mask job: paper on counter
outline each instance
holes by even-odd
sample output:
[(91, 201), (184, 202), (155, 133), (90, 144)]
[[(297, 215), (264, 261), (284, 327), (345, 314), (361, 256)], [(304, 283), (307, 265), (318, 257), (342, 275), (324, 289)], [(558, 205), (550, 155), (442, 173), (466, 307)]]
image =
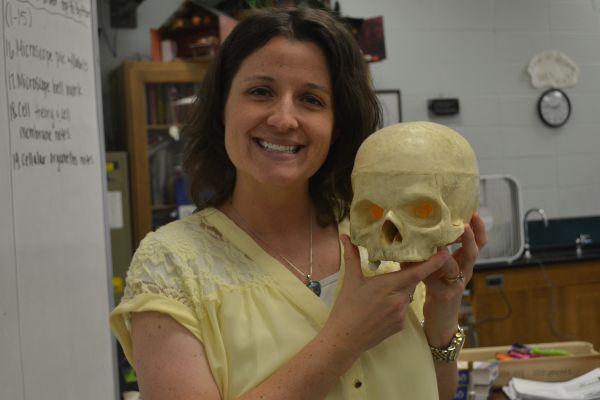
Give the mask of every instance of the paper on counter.
[(533, 400), (600, 400), (600, 368), (596, 368), (590, 372), (568, 381), (562, 382), (543, 382), (518, 378), (512, 378), (507, 389), (502, 388), (506, 394), (512, 399)]

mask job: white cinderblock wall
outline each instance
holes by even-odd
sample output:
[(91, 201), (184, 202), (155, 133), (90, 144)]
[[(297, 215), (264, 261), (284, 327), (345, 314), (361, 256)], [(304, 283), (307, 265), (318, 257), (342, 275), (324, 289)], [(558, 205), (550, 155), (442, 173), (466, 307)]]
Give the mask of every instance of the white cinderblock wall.
[[(342, 14), (363, 17), (383, 15), (388, 60), (370, 65), (376, 87), (381, 89), (396, 88), (402, 91), (403, 117), (404, 121), (430, 119), (452, 126), (467, 137), (477, 153), (482, 173), (507, 173), (516, 177), (521, 184), (524, 210), (530, 207), (543, 207), (550, 218), (600, 215), (600, 0), (341, 0)], [(536, 110), (537, 98), (543, 90), (532, 88), (526, 68), (532, 57), (541, 50), (560, 50), (578, 63), (581, 75), (576, 86), (564, 89), (571, 99), (573, 109), (571, 117), (565, 126), (558, 129), (546, 128), (539, 119)], [(460, 98), (461, 112), (457, 117), (432, 119), (427, 113), (427, 99), (440, 96)]]
[[(381, 89), (400, 89), (402, 93), (403, 117), (404, 121), (429, 119), (426, 100), (441, 96), (458, 97), (462, 106), (459, 116), (434, 120), (453, 127), (465, 135), (477, 153), (482, 174), (509, 173), (521, 182), (524, 210), (533, 206), (544, 208), (550, 218), (600, 215), (600, 0), (340, 0), (343, 15), (357, 17), (384, 16), (387, 56), (385, 61), (370, 65), (376, 86)], [(564, 52), (577, 63), (580, 69), (579, 83), (574, 87), (565, 89), (572, 102), (573, 110), (570, 120), (564, 127), (557, 129), (545, 128), (536, 114), (536, 101), (542, 90), (531, 87), (526, 68), (533, 55), (542, 50), (558, 50)], [(117, 38), (117, 57), (112, 57), (103, 42), (101, 49), (103, 76), (125, 59), (149, 57), (149, 28), (160, 26), (182, 1), (178, 0), (145, 0), (138, 9), (138, 28), (134, 30), (119, 30)], [(102, 5), (108, 35), (114, 34), (108, 25), (108, 10)]]

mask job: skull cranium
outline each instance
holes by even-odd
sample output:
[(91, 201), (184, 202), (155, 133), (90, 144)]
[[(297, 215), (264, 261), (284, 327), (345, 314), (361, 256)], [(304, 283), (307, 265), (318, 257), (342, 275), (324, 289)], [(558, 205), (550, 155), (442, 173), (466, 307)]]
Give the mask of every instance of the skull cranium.
[(430, 122), (412, 122), (397, 124), (383, 128), (367, 138), (358, 150), (352, 174), (352, 183), (354, 194), (350, 214), (350, 227), (352, 242), (366, 248), (371, 262), (384, 261), (406, 262), (427, 260), (436, 252), (438, 247), (452, 243), (461, 236), (473, 212), (477, 209), (479, 200), (479, 173), (475, 154), (468, 142), (457, 132), (443, 125)]

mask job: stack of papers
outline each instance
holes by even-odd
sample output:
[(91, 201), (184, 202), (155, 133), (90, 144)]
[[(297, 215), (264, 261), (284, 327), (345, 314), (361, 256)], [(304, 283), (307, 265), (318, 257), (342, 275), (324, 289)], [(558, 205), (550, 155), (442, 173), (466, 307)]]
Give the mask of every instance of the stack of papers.
[(498, 376), (499, 370), (499, 363), (495, 361), (491, 362), (479, 362), (475, 361), (477, 362), (473, 362), (472, 369), (470, 372), (470, 383), (476, 385), (482, 385), (491, 386), (496, 380)]
[(453, 400), (487, 400), (493, 385), (498, 376), (499, 368), (499, 363), (495, 361), (493, 362), (484, 362), (477, 361), (469, 363), (463, 362), (459, 363), (459, 384)]
[(498, 376), (499, 366), (499, 362), (473, 362), (472, 369), (470, 372), (469, 393), (469, 400), (487, 400), (489, 396), (492, 387)]
[(504, 393), (512, 400), (600, 400), (600, 368), (596, 368), (590, 372), (568, 381), (564, 382), (543, 382), (517, 378), (512, 378), (507, 386), (503, 387)]

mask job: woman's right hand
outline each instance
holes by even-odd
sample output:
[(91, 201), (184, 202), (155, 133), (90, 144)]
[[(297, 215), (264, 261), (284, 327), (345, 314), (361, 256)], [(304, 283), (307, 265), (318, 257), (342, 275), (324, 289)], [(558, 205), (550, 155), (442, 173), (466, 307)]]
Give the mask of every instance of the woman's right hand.
[(402, 270), (367, 278), (362, 273), (359, 253), (357, 247), (353, 245), (347, 235), (342, 235), (341, 238), (344, 248), (345, 271), (341, 289), (327, 321), (321, 333), (321, 339), (333, 341), (340, 351), (347, 351), (350, 364), (365, 351), (403, 329), (414, 290), (418, 283), (443, 266), (445, 262), (450, 256), (445, 248), (425, 262), (404, 264)]

